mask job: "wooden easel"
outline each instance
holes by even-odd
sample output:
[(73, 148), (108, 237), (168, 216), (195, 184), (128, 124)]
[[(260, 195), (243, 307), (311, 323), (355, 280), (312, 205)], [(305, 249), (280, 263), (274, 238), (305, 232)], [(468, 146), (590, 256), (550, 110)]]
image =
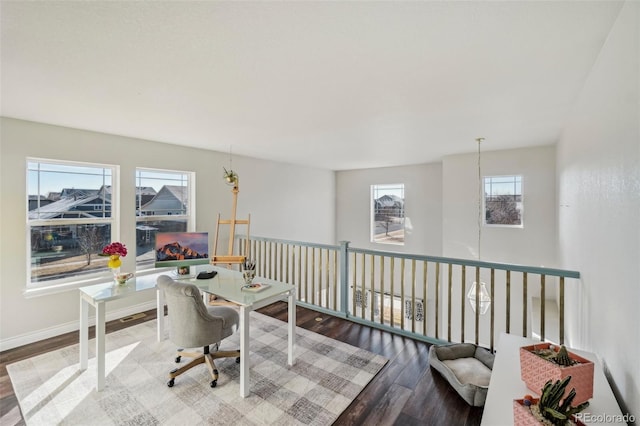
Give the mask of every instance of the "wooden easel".
[[(246, 220), (240, 220), (236, 219), (237, 203), (237, 198), (239, 191), (239, 181), (236, 174), (231, 182), (234, 185), (232, 191), (233, 195), (232, 214), (232, 218), (227, 220), (220, 218), (220, 212), (218, 215), (217, 220), (215, 237), (213, 249), (213, 254), (211, 258), (211, 264), (227, 264), (229, 268), (233, 264), (243, 264), (249, 255), (249, 243), (250, 221), (250, 214)], [(246, 225), (247, 229), (246, 240), (244, 246), (244, 254), (234, 254), (235, 229), (236, 225)], [(217, 255), (217, 250), (219, 235), (220, 225), (230, 225), (227, 255)]]

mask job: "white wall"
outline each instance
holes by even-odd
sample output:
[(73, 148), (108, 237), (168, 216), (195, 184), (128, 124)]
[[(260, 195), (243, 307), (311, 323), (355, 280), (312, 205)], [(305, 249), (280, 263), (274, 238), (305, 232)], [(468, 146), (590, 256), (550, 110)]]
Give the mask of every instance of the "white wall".
[(574, 302), (567, 305), (570, 345), (593, 351), (601, 357), (613, 386), (628, 410), (638, 419), (640, 414), (640, 327), (638, 316), (640, 297), (640, 114), (639, 107), (640, 3), (627, 0), (592, 70), (558, 146), (559, 256), (562, 267), (579, 270), (581, 275), (580, 287), (569, 289), (567, 296)]
[[(419, 165), (346, 171), (336, 172), (336, 196), (338, 209), (336, 213), (337, 241), (351, 241), (351, 247), (439, 256), (441, 252), (442, 230), (442, 186), (441, 165), (437, 163)], [(412, 229), (405, 232), (405, 246), (374, 243), (370, 242), (371, 192), (370, 185), (381, 184), (396, 184), (402, 182), (405, 186), (405, 216), (410, 219)]]
[[(79, 304), (77, 289), (45, 296), (26, 298), (24, 292), (28, 278), (26, 270), (27, 234), (25, 189), (26, 185), (26, 157), (94, 162), (119, 165), (122, 181), (130, 181), (121, 194), (122, 212), (134, 211), (134, 179), (136, 167), (196, 171), (196, 230), (209, 232), (213, 239), (217, 213), (226, 219), (230, 215), (232, 195), (230, 187), (223, 183), (223, 166), (228, 167), (229, 154), (155, 142), (90, 132), (11, 119), (2, 118), (0, 130), (0, 250), (3, 254), (0, 259), (0, 341), (3, 349), (77, 329)], [(234, 156), (233, 167), (240, 176), (240, 191), (238, 203), (238, 219), (252, 214), (252, 235), (307, 241), (334, 243), (335, 227), (334, 172)], [(110, 303), (107, 313), (137, 312), (154, 305), (154, 295), (150, 293)], [(121, 240), (130, 247), (135, 246), (135, 215), (123, 215), (121, 222)], [(134, 255), (123, 258), (123, 270), (134, 270)], [(291, 200), (298, 200), (293, 206)]]
[[(483, 142), (481, 157), (481, 171), (483, 176), (522, 175), (523, 199), (523, 228), (509, 227), (483, 226), (481, 232), (481, 260), (551, 267), (556, 266), (555, 245), (556, 238), (555, 191), (555, 146), (549, 146), (497, 151), (490, 151), (490, 140)], [(471, 259), (478, 259), (478, 165), (477, 153), (448, 156), (443, 159), (443, 256)]]
[[(251, 213), (251, 234), (257, 236), (329, 244), (335, 244), (335, 173), (331, 171), (260, 160), (247, 157), (233, 158), (233, 167), (240, 175), (240, 193), (238, 203), (238, 218), (245, 218)], [(229, 192), (225, 201), (228, 217), (231, 207), (231, 187), (226, 187)], [(238, 232), (245, 232), (242, 227)]]

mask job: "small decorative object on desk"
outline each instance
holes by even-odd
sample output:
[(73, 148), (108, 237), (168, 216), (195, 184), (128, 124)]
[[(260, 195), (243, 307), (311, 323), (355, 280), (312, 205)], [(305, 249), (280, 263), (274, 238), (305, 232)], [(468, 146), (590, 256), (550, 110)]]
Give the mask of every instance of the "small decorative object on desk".
[(523, 399), (514, 400), (513, 404), (514, 420), (514, 425), (519, 426), (535, 426), (542, 424), (550, 426), (583, 425), (583, 423), (574, 415), (584, 410), (590, 403), (585, 402), (574, 407), (571, 405), (576, 395), (575, 387), (571, 389), (564, 400), (561, 400), (572, 377), (568, 375), (565, 379), (552, 382), (551, 380), (547, 381), (541, 391), (541, 395), (539, 399), (534, 398), (530, 395), (525, 395)]
[(242, 265), (242, 274), (245, 284), (247, 285), (251, 284), (253, 280), (255, 277), (255, 265), (256, 267), (255, 261), (249, 260), (245, 260), (245, 261)]
[(120, 276), (127, 275), (130, 274), (120, 274), (120, 267), (122, 263), (120, 258), (126, 256), (128, 252), (124, 244), (117, 242), (113, 242), (102, 248), (101, 256), (108, 256), (109, 258), (107, 265), (113, 272), (115, 282), (120, 285), (124, 284), (133, 274), (132, 274), (123, 280)]
[(177, 275), (181, 276), (185, 276), (190, 274), (190, 267), (188, 266), (178, 266), (177, 269)]
[(264, 283), (252, 283), (254, 284), (249, 284), (245, 285), (242, 287), (242, 291), (253, 292), (259, 292), (266, 289), (266, 288), (270, 287), (270, 284)]
[(127, 281), (132, 278), (134, 274), (132, 273), (119, 273), (115, 275), (115, 280), (119, 285), (123, 285), (126, 284)]
[[(572, 385), (576, 390), (575, 403), (579, 404), (588, 400), (593, 397), (593, 385), (594, 363), (567, 350), (564, 345), (559, 346), (548, 343), (537, 343), (537, 344), (521, 347), (520, 354), (521, 378), (529, 389), (536, 392), (549, 380), (561, 380), (573, 376)], [(565, 397), (569, 391), (565, 390)]]

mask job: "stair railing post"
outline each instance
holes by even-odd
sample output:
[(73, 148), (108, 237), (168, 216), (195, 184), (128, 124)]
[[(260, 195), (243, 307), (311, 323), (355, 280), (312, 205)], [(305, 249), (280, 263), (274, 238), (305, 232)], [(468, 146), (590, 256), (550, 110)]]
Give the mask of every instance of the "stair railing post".
[(348, 311), (348, 291), (349, 287), (348, 283), (349, 271), (349, 241), (340, 241), (340, 258), (339, 262), (340, 266), (340, 312), (346, 316)]

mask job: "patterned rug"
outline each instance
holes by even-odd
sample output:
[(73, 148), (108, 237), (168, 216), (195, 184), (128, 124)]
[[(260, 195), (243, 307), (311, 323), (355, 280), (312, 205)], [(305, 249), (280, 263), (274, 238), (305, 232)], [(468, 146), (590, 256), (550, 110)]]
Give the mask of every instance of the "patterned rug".
[[(330, 425), (388, 361), (383, 357), (300, 328), (296, 329), (295, 366), (287, 367), (287, 323), (252, 311), (250, 336), (250, 397), (239, 397), (239, 366), (233, 358), (216, 360), (220, 375), (217, 388), (211, 389), (208, 370), (204, 364), (196, 367), (176, 378), (175, 387), (166, 386), (168, 372), (175, 367), (175, 346), (168, 340), (156, 342), (156, 321), (151, 321), (108, 334), (106, 341), (106, 388), (101, 392), (95, 392), (96, 368), (94, 354), (95, 342), (91, 339), (89, 367), (85, 372), (78, 371), (79, 360), (78, 344), (9, 365), (7, 369), (26, 422), (30, 425), (187, 425), (207, 424), (236, 425)], [(239, 349), (239, 333), (222, 341), (220, 350)]]

